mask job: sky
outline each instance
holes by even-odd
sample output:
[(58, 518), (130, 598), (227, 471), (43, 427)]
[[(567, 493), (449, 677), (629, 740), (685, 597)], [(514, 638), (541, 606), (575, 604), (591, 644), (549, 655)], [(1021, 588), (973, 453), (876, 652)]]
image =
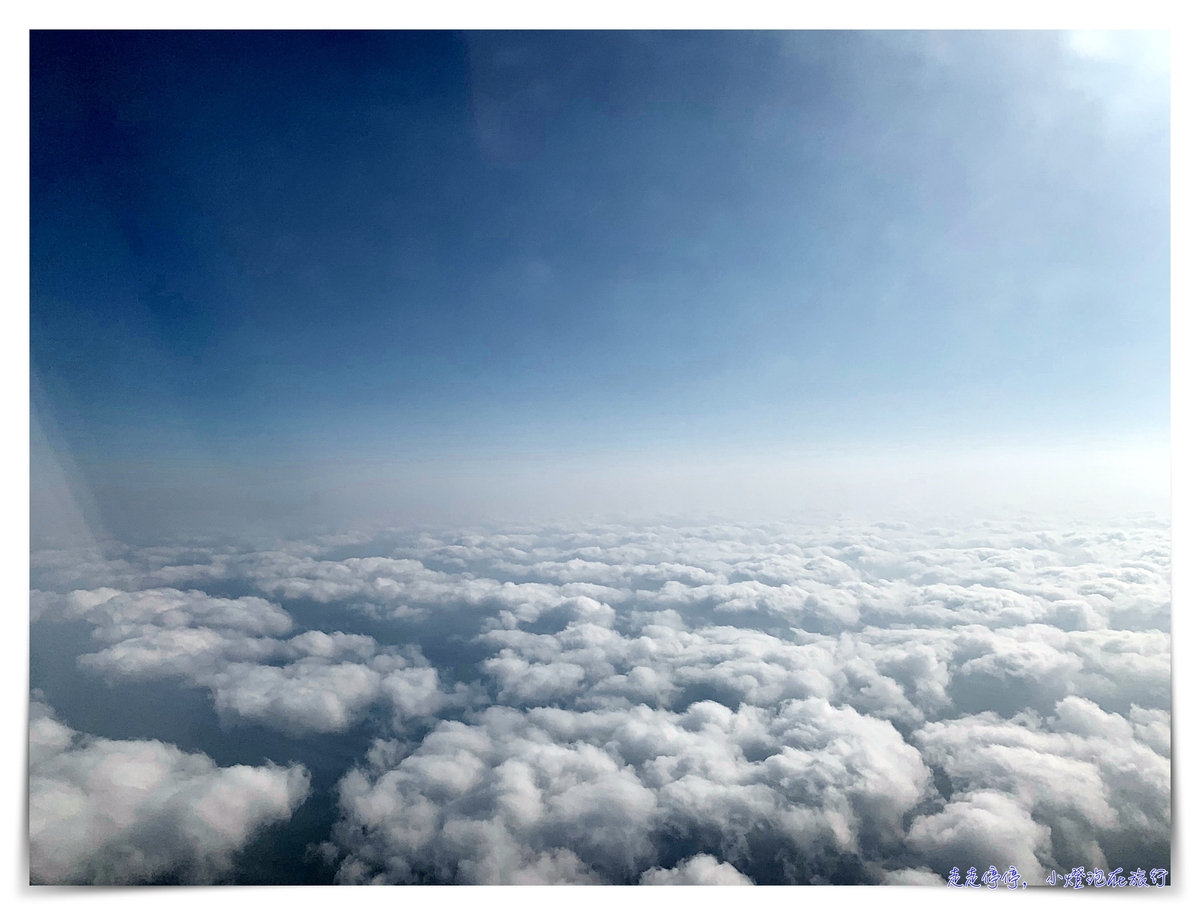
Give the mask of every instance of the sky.
[(1180, 868), (1172, 653), (1181, 616), (1169, 455), (1169, 64), (1164, 34), (1071, 32), (32, 33), (30, 47), (30, 488), (27, 865), (30, 883), (903, 884), (943, 887), (957, 870), (994, 866), (1037, 889), (1069, 872), (1114, 882)]
[[(672, 507), (694, 503), (750, 454), (770, 492), (803, 455), (811, 480), (840, 455), (923, 454), (927, 476), (942, 478), (947, 457), (1037, 450), (1051, 477), (1100, 449), (1152, 454), (1131, 478), (1163, 480), (1169, 411), (1169, 69), (1165, 37), (1154, 33), (685, 32), (667, 33), (33, 33), (31, 40), (31, 362), (36, 492), (67, 489), (96, 526), (128, 534), (220, 504), (226, 518), (252, 490), (286, 516), (316, 503), (372, 502), (385, 488), (410, 517), (441, 516), (463, 501), (514, 513), (646, 504), (646, 468), (709, 463), (704, 480)], [(573, 481), (541, 505), (533, 496), (550, 476)], [(624, 482), (597, 491), (596, 474)]]

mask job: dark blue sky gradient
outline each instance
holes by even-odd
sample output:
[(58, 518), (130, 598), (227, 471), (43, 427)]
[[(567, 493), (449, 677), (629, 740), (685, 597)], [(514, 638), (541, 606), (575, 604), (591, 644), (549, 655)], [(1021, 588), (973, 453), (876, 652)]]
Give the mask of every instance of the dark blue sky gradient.
[(1060, 34), (654, 33), (33, 33), (31, 40), (31, 354), (37, 395), (79, 460), (369, 454), (678, 443), (680, 447), (1086, 433), (1162, 434), (1168, 419), (1168, 95), (1165, 75), (1122, 58), (1079, 55)]

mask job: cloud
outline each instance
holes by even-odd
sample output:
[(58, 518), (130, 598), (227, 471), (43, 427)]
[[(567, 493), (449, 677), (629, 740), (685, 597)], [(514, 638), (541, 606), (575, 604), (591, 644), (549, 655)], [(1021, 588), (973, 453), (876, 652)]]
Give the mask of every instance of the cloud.
[(370, 879), (382, 873), (397, 881), (429, 876), (446, 881), (508, 883), (540, 856), (572, 854), (588, 874), (610, 882), (633, 882), (655, 865), (672, 838), (702, 845), (746, 873), (764, 869), (752, 850), (764, 844), (783, 856), (770, 864), (786, 873), (804, 874), (810, 860), (858, 853), (864, 846), (898, 842), (903, 833), (903, 814), (924, 796), (929, 776), (918, 754), (889, 724), (815, 699), (787, 702), (774, 714), (749, 706), (735, 712), (715, 702), (698, 702), (681, 714), (640, 706), (623, 711), (579, 712), (541, 707), (524, 712), (493, 706), (472, 723), (444, 722), (411, 754), (392, 760), (387, 744), (378, 744), (368, 768), (352, 772), (341, 784), (341, 804), (346, 816), (339, 835), (351, 852), (340, 874), (346, 880)]
[[(211, 691), (215, 708), (224, 720), (254, 722), (292, 734), (343, 732), (361, 720), (375, 701), (389, 701), (396, 719), (432, 715), (453, 699), (442, 692), (437, 674), (417, 650), (403, 651), (380, 647), (371, 636), (310, 630), (283, 641), (293, 627), (292, 617), (275, 604), (255, 596), (221, 600), (195, 590), (155, 589), (129, 593), (107, 587), (89, 591), (75, 590), (61, 597), (36, 591), (33, 602), (41, 619), (78, 619), (91, 623), (93, 639), (110, 644), (77, 660), (82, 669), (114, 679), (139, 680), (178, 678)], [(462, 701), (462, 689), (453, 698)]]
[(117, 741), (81, 734), (56, 721), (50, 708), (32, 701), (30, 733), (30, 878), (33, 883), (131, 883), (174, 878), (187, 882), (208, 882), (231, 870), (234, 855), (263, 827), (289, 819), (309, 793), (309, 776), (304, 767), (275, 765), (218, 767), (207, 755), (186, 753), (160, 741)]
[(944, 886), (948, 883), (946, 879), (926, 868), (904, 868), (892, 871), (884, 871), (879, 882), (884, 885)]
[[(252, 549), (188, 545), (89, 553), (73, 568), (62, 553), (35, 555), (33, 607), (39, 627), (72, 620), (87, 623), (99, 645), (78, 660), (84, 672), (126, 681), (163, 676), (207, 688), (226, 723), (253, 722), (295, 736), (342, 732), (369, 719), (375, 741), (338, 784), (339, 822), (322, 848), (343, 882), (630, 883), (707, 881), (937, 883), (951, 867), (1017, 866), (1027, 880), (1050, 869), (1165, 862), (1169, 846), (1170, 724), (1169, 529), (1146, 517), (1068, 528), (1018, 522), (946, 527), (906, 524), (642, 526), (346, 535)], [(298, 632), (286, 606), (302, 617), (311, 628)]]
[[(960, 828), (991, 837), (1002, 836), (1004, 829), (980, 829), (977, 821), (998, 817), (1016, 830), (1003, 842), (994, 837), (993, 854), (1006, 850), (1031, 867), (1036, 859), (1040, 869), (1138, 867), (1125, 857), (1131, 848), (1166, 849), (1170, 835), (1170, 747), (1164, 743), (1167, 713), (1134, 708), (1129, 718), (1104, 711), (1093, 702), (1074, 696), (1058, 701), (1054, 715), (1044, 720), (1030, 712), (1005, 721), (992, 712), (929, 724), (913, 735), (925, 758), (945, 769), (956, 791), (945, 812), (913, 823), (914, 840), (922, 847), (934, 852), (947, 840), (956, 845)], [(1148, 736), (1157, 746), (1142, 742), (1138, 733)]]
[(292, 733), (311, 731), (323, 733), (343, 731), (351, 726), (379, 694), (381, 676), (367, 665), (352, 663), (332, 663), (322, 658), (305, 658), (295, 663), (280, 667), (261, 665), (231, 665), (208, 678), (219, 714), (264, 723)]
[(949, 803), (938, 813), (921, 818), (913, 823), (910, 838), (913, 848), (922, 853), (940, 875), (957, 866), (965, 874), (967, 866), (975, 866), (980, 873), (993, 863), (1002, 871), (1013, 865), (1022, 875), (1041, 874), (1046, 870), (1042, 862), (1050, 856), (1051, 827), (1035, 821), (1025, 808), (1008, 795), (994, 791), (977, 791)]
[(643, 873), (639, 882), (644, 885), (752, 885), (752, 881), (726, 862), (721, 862), (711, 855), (701, 854), (692, 857), (670, 869), (660, 868), (653, 868)]

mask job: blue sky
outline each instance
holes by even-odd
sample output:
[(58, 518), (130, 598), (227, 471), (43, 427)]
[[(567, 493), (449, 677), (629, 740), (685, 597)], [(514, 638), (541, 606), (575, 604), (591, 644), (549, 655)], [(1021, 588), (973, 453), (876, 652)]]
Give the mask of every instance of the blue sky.
[(1149, 34), (983, 33), (185, 33), (34, 33), (31, 45), (31, 353), (35, 407), (86, 477), (130, 461), (169, 474), (174, 466), (319, 461), (406, 460), (530, 453), (606, 453), (651, 448), (689, 455), (761, 448), (947, 446), (964, 441), (1165, 440), (1169, 409), (1169, 90), (1165, 39)]

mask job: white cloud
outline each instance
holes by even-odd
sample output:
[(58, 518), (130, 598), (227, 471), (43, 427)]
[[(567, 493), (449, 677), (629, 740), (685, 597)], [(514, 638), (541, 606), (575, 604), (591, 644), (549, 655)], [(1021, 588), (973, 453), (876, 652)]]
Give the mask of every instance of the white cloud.
[[(924, 757), (946, 770), (957, 792), (945, 812), (913, 823), (913, 839), (925, 848), (936, 848), (939, 835), (957, 836), (956, 830), (991, 814), (1014, 824), (1024, 824), (1022, 841), (1013, 835), (1011, 848), (1020, 849), (1027, 867), (1036, 858), (1043, 869), (1053, 868), (1138, 866), (1109, 857), (1139, 843), (1166, 847), (1170, 834), (1170, 747), (1164, 745), (1166, 713), (1151, 715), (1135, 707), (1130, 719), (1104, 711), (1092, 701), (1072, 696), (1058, 702), (1053, 716), (1043, 721), (1032, 713), (1005, 720), (992, 713), (927, 724), (913, 736)], [(1145, 734), (1157, 747), (1141, 742), (1139, 733)], [(1032, 829), (1034, 821), (1049, 828)], [(1055, 846), (1047, 844), (1053, 829)]]
[(910, 842), (913, 848), (924, 855), (932, 868), (940, 874), (948, 874), (951, 868), (958, 867), (964, 875), (968, 867), (975, 867), (980, 874), (992, 865), (1003, 871), (1012, 865), (1023, 876), (1046, 873), (1044, 861), (1050, 857), (1051, 827), (1035, 821), (1027, 809), (1011, 797), (998, 791), (976, 791), (950, 802), (940, 812), (916, 819), (910, 830)]
[[(1148, 517), (1071, 529), (991, 523), (953, 529), (905, 524), (794, 526), (621, 527), (355, 536), (274, 545), (260, 552), (176, 547), (121, 552), (72, 567), (60, 553), (35, 558), (33, 608), (39, 626), (84, 620), (100, 644), (79, 660), (83, 670), (119, 680), (166, 676), (209, 689), (224, 720), (254, 722), (296, 735), (343, 732), (380, 706), (394, 713), (370, 752), (340, 783), (341, 822), (326, 849), (346, 882), (697, 882), (724, 877), (766, 882), (855, 880), (934, 884), (951, 867), (1016, 865), (1025, 875), (1052, 867), (1123, 866), (1131, 855), (1158, 856), (1169, 844), (1170, 665), (1169, 530)], [(329, 624), (297, 633), (286, 605), (327, 608)], [(201, 582), (259, 593), (225, 600), (196, 590)]]
[(639, 882), (644, 885), (752, 885), (753, 881), (726, 862), (721, 862), (711, 855), (699, 854), (681, 862), (673, 868), (653, 868), (643, 873)]
[(947, 886), (947, 879), (926, 868), (902, 868), (894, 871), (884, 871), (880, 881), (884, 885)]
[(30, 877), (34, 883), (131, 883), (173, 877), (190, 882), (208, 882), (231, 868), (233, 856), (263, 827), (288, 819), (309, 793), (309, 775), (302, 766), (216, 766), (208, 756), (187, 753), (160, 741), (116, 741), (78, 733), (55, 720), (48, 707), (32, 702), (30, 732)]
[(240, 664), (230, 665), (204, 679), (212, 689), (218, 713), (265, 724), (293, 733), (345, 731), (359, 718), (379, 693), (381, 676), (363, 663), (332, 663), (322, 658), (306, 658), (282, 667), (262, 665)]
[(364, 717), (372, 702), (389, 699), (397, 720), (434, 714), (450, 699), (441, 690), (437, 674), (416, 650), (407, 656), (392, 648), (383, 649), (371, 637), (340, 632), (306, 631), (285, 641), (277, 638), (293, 630), (292, 618), (279, 606), (256, 596), (222, 600), (197, 591), (154, 589), (131, 593), (100, 587), (91, 591), (75, 590), (62, 597), (39, 592), (35, 602), (43, 618), (81, 619), (93, 624), (93, 638), (109, 645), (78, 658), (83, 669), (115, 679), (142, 680), (172, 677), (211, 690), (216, 709), (224, 720), (254, 722), (296, 735), (345, 731)]
[(671, 836), (691, 835), (709, 843), (732, 865), (754, 866), (749, 845), (762, 833), (790, 855), (793, 870), (803, 870), (805, 856), (859, 852), (864, 835), (873, 843), (900, 841), (903, 816), (926, 792), (928, 774), (918, 754), (889, 724), (816, 699), (785, 703), (776, 715), (749, 706), (736, 713), (714, 702), (699, 702), (681, 714), (641, 706), (619, 712), (576, 712), (542, 707), (525, 712), (493, 706), (470, 723), (444, 722), (413, 752), (397, 759), (387, 744), (378, 745), (366, 769), (353, 771), (341, 784), (341, 801), (345, 817), (339, 837), (349, 854), (342, 868), (342, 879), (414, 880), (426, 876), (449, 881), (506, 883), (540, 856), (571, 853), (593, 875), (626, 883), (654, 866), (660, 844)]

